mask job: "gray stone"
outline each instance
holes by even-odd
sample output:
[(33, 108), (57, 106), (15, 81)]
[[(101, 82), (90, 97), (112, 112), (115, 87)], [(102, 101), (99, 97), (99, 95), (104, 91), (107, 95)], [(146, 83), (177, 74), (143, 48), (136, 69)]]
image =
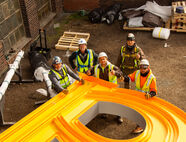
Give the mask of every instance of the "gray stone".
[(8, 4), (6, 3), (4, 4), (3, 5), (3, 10), (4, 18), (8, 17), (10, 14), (10, 12), (8, 8)]
[(15, 32), (16, 43), (17, 42), (18, 42), (20, 38), (20, 33), (18, 28)]
[(14, 33), (13, 35), (12, 33), (9, 38), (11, 43), (11, 46), (14, 46), (16, 42), (15, 37)]
[(5, 53), (7, 56), (9, 49), (10, 51), (11, 46), (10, 45), (9, 38), (7, 38), (3, 40), (4, 48)]
[(0, 4), (0, 22), (2, 22), (4, 18), (3, 13), (2, 6)]

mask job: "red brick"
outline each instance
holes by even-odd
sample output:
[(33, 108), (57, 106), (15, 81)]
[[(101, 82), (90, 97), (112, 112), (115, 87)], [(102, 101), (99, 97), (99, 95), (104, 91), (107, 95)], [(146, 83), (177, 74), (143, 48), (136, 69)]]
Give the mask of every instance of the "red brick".
[(70, 11), (85, 10), (91, 10), (95, 8), (99, 7), (99, 0), (64, 0), (64, 10), (66, 11)]

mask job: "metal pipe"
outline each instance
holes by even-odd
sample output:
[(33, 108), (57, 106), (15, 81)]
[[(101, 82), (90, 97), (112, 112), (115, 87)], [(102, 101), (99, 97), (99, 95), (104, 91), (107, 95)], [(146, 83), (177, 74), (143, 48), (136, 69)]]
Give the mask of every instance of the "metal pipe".
[(21, 50), (18, 54), (13, 64), (9, 64), (9, 66), (10, 70), (8, 71), (4, 80), (0, 88), (0, 100), (1, 100), (7, 89), (9, 84), (10, 84), (10, 82), (12, 78), (15, 73), (15, 72), (19, 67), (20, 62), (22, 57), (23, 57), (24, 53), (25, 52)]
[(49, 70), (48, 70), (43, 67), (39, 67), (35, 70), (34, 74), (35, 78), (40, 81), (43, 81), (44, 80), (47, 87), (48, 92), (50, 95), (50, 97), (54, 97), (57, 93), (52, 89), (52, 83), (48, 76)]

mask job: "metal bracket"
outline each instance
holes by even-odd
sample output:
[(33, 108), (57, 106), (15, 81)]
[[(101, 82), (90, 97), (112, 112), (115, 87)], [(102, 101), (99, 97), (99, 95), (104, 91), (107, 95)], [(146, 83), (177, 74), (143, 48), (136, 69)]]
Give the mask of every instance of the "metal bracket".
[(21, 67), (19, 64), (19, 67), (15, 72), (16, 75), (18, 76), (19, 80), (13, 80), (9, 83), (32, 83), (37, 81), (33, 79), (34, 80), (23, 80), (22, 77)]
[(15, 122), (5, 122), (4, 119), (3, 111), (4, 109), (4, 105), (5, 99), (4, 98), (6, 97), (2, 96), (2, 99), (0, 101), (0, 126), (9, 126), (15, 124)]

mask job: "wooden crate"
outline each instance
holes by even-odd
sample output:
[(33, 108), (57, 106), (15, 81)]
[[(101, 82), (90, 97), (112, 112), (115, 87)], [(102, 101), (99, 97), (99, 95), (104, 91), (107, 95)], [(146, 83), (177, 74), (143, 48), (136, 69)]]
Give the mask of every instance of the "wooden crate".
[(171, 31), (180, 32), (186, 32), (186, 24), (184, 23), (172, 23), (170, 19), (166, 24), (166, 26), (165, 27), (170, 29)]
[[(180, 1), (176, 2), (172, 2), (172, 9), (173, 15), (172, 13), (173, 17), (174, 18), (181, 18), (186, 17), (186, 1)], [(184, 13), (177, 13), (176, 11), (176, 7), (179, 7), (177, 6), (182, 6), (184, 9)]]
[(89, 40), (90, 36), (90, 34), (88, 33), (70, 32), (64, 32), (63, 37), (62, 35), (58, 41), (58, 42), (55, 46), (56, 49), (64, 50), (68, 50), (75, 51), (78, 49), (78, 40), (79, 42), (80, 38), (84, 38), (87, 42)]
[(172, 21), (171, 19), (172, 23), (186, 23), (186, 17), (179, 17), (181, 18), (176, 17), (172, 17)]

